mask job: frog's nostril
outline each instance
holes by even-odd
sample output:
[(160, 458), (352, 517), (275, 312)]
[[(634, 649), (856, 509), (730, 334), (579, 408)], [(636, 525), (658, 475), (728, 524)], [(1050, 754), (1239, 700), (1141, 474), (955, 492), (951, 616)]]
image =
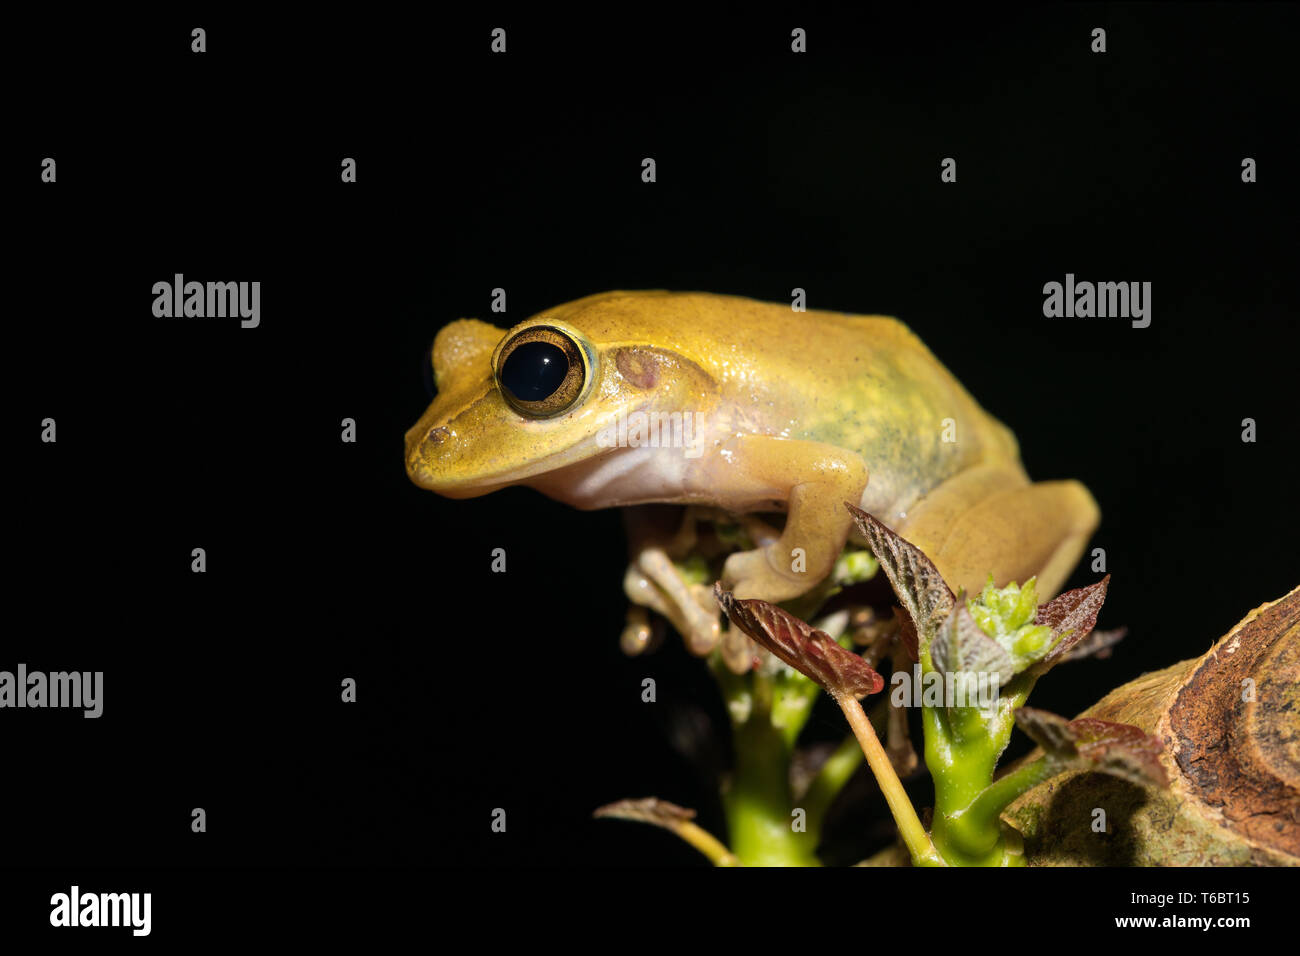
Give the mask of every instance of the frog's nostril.
[(422, 437), (417, 437), (418, 433), (411, 435), (411, 439), (407, 446), (407, 472), (412, 481), (421, 487), (433, 489), (436, 485), (440, 471), (438, 464), (439, 458), (446, 452), (440, 446), (449, 441), (452, 434), (449, 428), (443, 426), (427, 430)]
[(426, 432), (423, 438), (419, 439), (414, 445), (412, 452), (407, 455), (413, 466), (420, 470), (431, 467), (446, 451), (441, 446), (450, 441), (451, 435), (450, 429), (445, 426), (439, 426)]

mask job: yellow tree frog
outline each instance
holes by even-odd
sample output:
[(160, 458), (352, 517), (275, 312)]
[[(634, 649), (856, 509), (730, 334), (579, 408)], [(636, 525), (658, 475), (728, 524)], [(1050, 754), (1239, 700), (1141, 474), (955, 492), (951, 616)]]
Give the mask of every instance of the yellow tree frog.
[(990, 572), (999, 585), (1037, 575), (1044, 599), (1060, 590), (1100, 520), (1091, 494), (1077, 481), (1030, 482), (1011, 431), (984, 411), (912, 331), (895, 318), (809, 311), (732, 296), (659, 291), (611, 292), (593, 295), (547, 310), (507, 330), (471, 318), (450, 323), (437, 334), (431, 355), (438, 395), (405, 438), (407, 472), (415, 484), (453, 498), (475, 497), (511, 485), (529, 486), (579, 509), (664, 503), (713, 507), (737, 515), (785, 511), (785, 527), (751, 550), (734, 553), (724, 562), (723, 583), (739, 597), (779, 602), (804, 594), (829, 575), (851, 532), (848, 501), (875, 515), (930, 556), (949, 584), (977, 594)]

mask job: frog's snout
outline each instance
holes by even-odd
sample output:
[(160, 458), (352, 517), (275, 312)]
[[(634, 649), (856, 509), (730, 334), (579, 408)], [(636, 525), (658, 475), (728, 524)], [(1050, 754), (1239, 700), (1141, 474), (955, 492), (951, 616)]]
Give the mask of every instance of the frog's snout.
[(431, 466), (438, 457), (441, 447), (451, 436), (450, 429), (444, 425), (427, 430), (418, 426), (406, 434), (406, 468), (408, 476), (416, 485), (429, 490), (437, 490), (440, 484)]

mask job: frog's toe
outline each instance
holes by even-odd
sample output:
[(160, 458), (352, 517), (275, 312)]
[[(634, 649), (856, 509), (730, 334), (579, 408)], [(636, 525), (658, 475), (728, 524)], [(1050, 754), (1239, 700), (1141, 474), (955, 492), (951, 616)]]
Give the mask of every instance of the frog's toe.
[(736, 553), (728, 557), (724, 565), (722, 580), (723, 586), (731, 590), (738, 599), (757, 599), (775, 603), (798, 597), (810, 589), (816, 582), (804, 574), (783, 574), (772, 565), (768, 549), (756, 549)]

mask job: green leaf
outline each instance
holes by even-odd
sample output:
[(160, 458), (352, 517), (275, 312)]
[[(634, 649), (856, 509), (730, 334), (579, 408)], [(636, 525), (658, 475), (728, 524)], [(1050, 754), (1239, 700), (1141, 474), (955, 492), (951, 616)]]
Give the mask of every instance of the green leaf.
[(999, 645), (1008, 655), (1010, 670), (1007, 676), (1023, 671), (1048, 653), (1060, 636), (1050, 627), (1035, 622), (1035, 614), (1038, 609), (1036, 579), (1032, 578), (1021, 587), (1013, 581), (1004, 588), (995, 588), (991, 574), (981, 593), (965, 603), (980, 630)]
[(863, 549), (852, 549), (846, 548), (837, 560), (832, 575), (836, 584), (845, 587), (857, 584), (873, 578), (879, 569), (879, 564), (870, 551)]

